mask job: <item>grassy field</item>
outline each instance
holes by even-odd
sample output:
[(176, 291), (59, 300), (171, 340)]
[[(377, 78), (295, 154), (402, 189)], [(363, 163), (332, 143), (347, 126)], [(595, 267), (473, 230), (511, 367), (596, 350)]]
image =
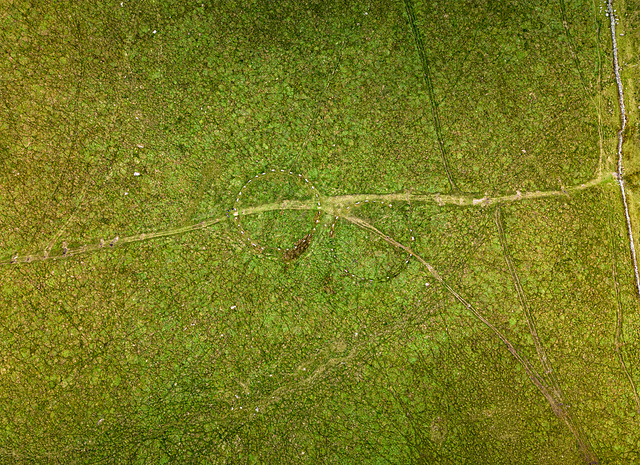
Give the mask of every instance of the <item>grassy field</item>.
[[(620, 194), (613, 176), (620, 118), (606, 5), (593, 1), (434, 2), (418, 1), (128, 1), (96, 2), (9, 1), (0, 6), (0, 262), (0, 437), (0, 463), (431, 464), (626, 464), (640, 461), (639, 303)], [(640, 177), (637, 73), (640, 5), (618, 1), (619, 43), (629, 118), (624, 155), (634, 226), (638, 230)]]

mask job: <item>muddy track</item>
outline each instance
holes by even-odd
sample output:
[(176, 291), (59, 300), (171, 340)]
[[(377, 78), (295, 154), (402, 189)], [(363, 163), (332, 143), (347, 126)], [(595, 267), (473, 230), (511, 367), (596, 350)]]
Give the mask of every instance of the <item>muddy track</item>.
[[(405, 193), (379, 194), (359, 194), (336, 196), (331, 197), (319, 195), (320, 203), (317, 197), (307, 201), (287, 200), (248, 207), (238, 206), (229, 210), (228, 214), (234, 217), (257, 214), (268, 211), (289, 210), (311, 210), (319, 208), (337, 218), (350, 214), (351, 208), (367, 202), (382, 202), (432, 203), (440, 206), (449, 205), (479, 207), (485, 207), (492, 205), (554, 197), (568, 197), (581, 191), (611, 180), (613, 175), (605, 175), (593, 179), (585, 183), (557, 191), (517, 192), (511, 195), (493, 197), (487, 196), (480, 198), (468, 195), (417, 194)], [(224, 222), (226, 216), (209, 218), (190, 225), (155, 232), (130, 235), (121, 237), (117, 235), (110, 239), (96, 239), (92, 243), (75, 248), (67, 247), (66, 242), (62, 242), (62, 250), (51, 254), (52, 245), (51, 240), (43, 251), (14, 255), (8, 259), (0, 261), (0, 265), (28, 263), (46, 260), (56, 260), (68, 258), (81, 254), (112, 248), (126, 244), (177, 235), (207, 228), (216, 224)]]

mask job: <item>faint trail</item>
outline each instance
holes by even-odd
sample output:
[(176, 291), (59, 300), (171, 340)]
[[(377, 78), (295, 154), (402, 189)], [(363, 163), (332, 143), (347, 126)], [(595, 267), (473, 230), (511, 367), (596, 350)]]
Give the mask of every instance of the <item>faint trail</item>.
[(567, 18), (565, 0), (559, 0), (560, 9), (563, 26), (565, 34), (569, 47), (574, 64), (578, 73), (584, 89), (587, 90), (588, 88), (586, 82), (580, 63), (579, 58), (575, 50), (574, 42), (570, 30)]
[(470, 303), (467, 301), (448, 284), (443, 279), (434, 267), (408, 247), (398, 242), (368, 223), (356, 217), (348, 216), (343, 218), (364, 229), (372, 232), (383, 238), (387, 243), (404, 250), (417, 259), (441, 285), (485, 325), (503, 342), (511, 354), (521, 365), (532, 382), (546, 399), (555, 415), (564, 422), (571, 431), (575, 438), (586, 463), (590, 465), (598, 465), (599, 462), (590, 444), (573, 420), (571, 413), (567, 410), (567, 406), (557, 400), (547, 387), (544, 381), (529, 362), (518, 352), (510, 341)]
[(617, 167), (617, 177), (622, 197), (626, 220), (630, 247), (634, 268), (636, 285), (636, 289), (640, 298), (640, 275), (637, 260), (633, 235), (632, 225), (629, 212), (628, 201), (626, 195), (624, 183), (623, 155), (622, 150), (623, 150), (624, 132), (626, 128), (627, 119), (624, 102), (624, 94), (623, 85), (620, 73), (616, 35), (616, 18), (614, 12), (612, 0), (608, 0), (607, 5), (607, 9), (610, 22), (614, 64), (614, 69), (618, 91), (618, 97), (621, 116), (621, 126), (618, 132), (618, 141), (617, 152), (618, 156)]
[(534, 342), (535, 348), (544, 371), (553, 389), (555, 395), (558, 402), (563, 403), (563, 396), (553, 370), (550, 365), (543, 346), (538, 335), (534, 320), (528, 303), (511, 257), (505, 233), (502, 215), (500, 207), (495, 210), (495, 221), (498, 232), (499, 239), (503, 250), (503, 254), (513, 281), (515, 288), (526, 318), (531, 336)]
[(440, 118), (439, 119), (438, 105), (435, 96), (433, 84), (431, 76), (430, 65), (420, 33), (417, 27), (414, 9), (412, 0), (404, 0), (405, 7), (410, 25), (412, 31), (423, 70), (423, 76), (428, 92), (437, 139), (438, 144), (445, 171), (452, 191), (455, 192), (457, 189), (452, 177), (447, 160), (447, 155), (442, 134)]
[(598, 85), (597, 102), (596, 106), (597, 108), (598, 120), (599, 142), (600, 155), (597, 175), (602, 177), (604, 158), (603, 135), (601, 110), (602, 106), (602, 63), (600, 45), (600, 30), (597, 18), (597, 9), (595, 0), (592, 0), (594, 28), (596, 32), (595, 39), (595, 44), (597, 55)]
[[(293, 161), (289, 165), (287, 172), (295, 169), (297, 163), (299, 158), (303, 152), (310, 139), (309, 137), (313, 129), (316, 125), (319, 119), (317, 115), (316, 116), (308, 127), (304, 137), (303, 142), (299, 149), (295, 155)], [(342, 61), (344, 55), (344, 51), (346, 43), (343, 39), (342, 47), (340, 55), (337, 60), (333, 70), (330, 75), (319, 97), (320, 99), (324, 97), (327, 92)]]
[[(317, 114), (313, 119), (312, 123), (308, 127), (304, 137), (303, 142), (293, 159), (293, 160), (289, 165), (287, 171), (294, 170), (298, 161), (310, 139), (309, 138), (311, 132), (318, 122), (319, 114)], [(332, 71), (328, 78), (326, 83), (318, 99), (319, 100), (323, 99), (332, 83), (343, 59), (347, 43), (345, 38), (343, 38), (340, 54)], [(370, 3), (365, 10), (365, 15), (367, 15), (370, 10)], [(356, 24), (360, 26), (361, 22)]]
[[(600, 155), (597, 171), (598, 176), (602, 175), (604, 150), (603, 147), (603, 137), (601, 111), (601, 91), (600, 87), (601, 79), (601, 75), (600, 71), (601, 67), (600, 50), (598, 41), (599, 31), (597, 21), (595, 21), (596, 39), (596, 45), (598, 68), (598, 88), (597, 99), (590, 95), (588, 83), (584, 75), (573, 37), (571, 33), (567, 17), (565, 0), (559, 0), (562, 23), (574, 64), (580, 78), (581, 83), (586, 95), (594, 106), (598, 117), (598, 128)], [(592, 3), (593, 6), (594, 18), (596, 13), (595, 0)]]
[(65, 223), (47, 243), (43, 250), (43, 257), (46, 258), (48, 257), (52, 248), (59, 239), (66, 229), (70, 223), (75, 217), (75, 211), (69, 217)]
[(636, 386), (630, 372), (627, 367), (621, 348), (624, 344), (621, 340), (623, 336), (623, 309), (617, 277), (616, 259), (613, 223), (610, 210), (609, 217), (610, 250), (612, 265), (612, 276), (614, 287), (614, 291), (616, 302), (616, 330), (614, 338), (614, 348), (618, 357), (619, 362), (623, 370), (632, 389), (637, 410), (640, 414), (640, 400)]

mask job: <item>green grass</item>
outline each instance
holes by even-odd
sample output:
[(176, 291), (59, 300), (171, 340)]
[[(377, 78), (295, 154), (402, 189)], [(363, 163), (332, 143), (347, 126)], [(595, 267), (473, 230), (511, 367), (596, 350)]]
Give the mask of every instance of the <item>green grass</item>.
[[(53, 255), (104, 239), (108, 246), (85, 254), (0, 267), (0, 463), (545, 463), (585, 463), (590, 453), (602, 463), (633, 463), (638, 457), (638, 302), (619, 191), (607, 174), (613, 172), (618, 116), (608, 20), (594, 2), (441, 3), (419, 2), (202, 2), (104, 2), (99, 5), (16, 1), (0, 7), (0, 33), (6, 58), (0, 63), (0, 261), (50, 250)], [(626, 149), (631, 199), (637, 196), (636, 15), (629, 1), (620, 4), (630, 126)], [(496, 203), (473, 204), (473, 199), (563, 189), (571, 194), (501, 202), (502, 242), (496, 222)], [(309, 185), (318, 192), (322, 212), (309, 248), (296, 260), (282, 261), (282, 254), (314, 228), (316, 198)], [(553, 374), (545, 373), (514, 281), (518, 279)], [(122, 245), (123, 239), (190, 226), (211, 218), (224, 219), (206, 228)], [(526, 369), (529, 365), (549, 387), (556, 379), (563, 414), (558, 415)], [(288, 200), (304, 207), (241, 212)], [(512, 355), (496, 332), (505, 336), (523, 362)], [(570, 188), (597, 178), (602, 181), (579, 191)], [(457, 191), (453, 192), (443, 165), (445, 158)], [(273, 168), (295, 173), (260, 177)], [(456, 300), (457, 292), (479, 315)], [(504, 259), (508, 247), (515, 275)], [(259, 252), (244, 235), (266, 248)], [(446, 195), (465, 198), (459, 206)]]

